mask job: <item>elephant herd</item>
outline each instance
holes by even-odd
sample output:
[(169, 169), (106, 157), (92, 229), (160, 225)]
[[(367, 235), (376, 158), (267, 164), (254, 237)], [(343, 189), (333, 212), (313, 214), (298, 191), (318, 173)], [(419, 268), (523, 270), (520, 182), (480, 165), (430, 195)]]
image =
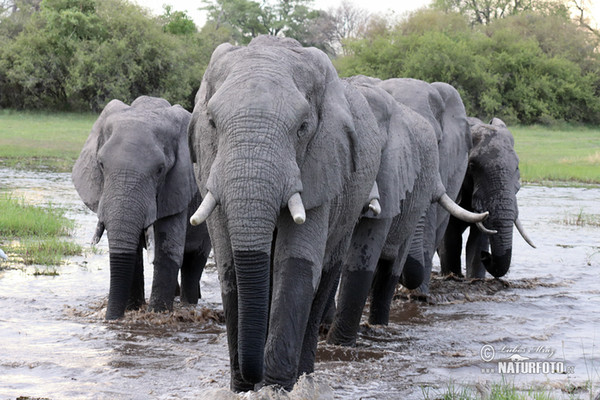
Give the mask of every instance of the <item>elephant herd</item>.
[(216, 260), (226, 324), (233, 391), (249, 391), (266, 384), (291, 389), (301, 374), (313, 372), (321, 322), (333, 314), (327, 342), (352, 346), (356, 338), (363, 309), (370, 294), (370, 323), (386, 324), (396, 284), (427, 294), (434, 251), (440, 254), (442, 273), (461, 274), (462, 231), (472, 226), (467, 246), (467, 273), (468, 277), (503, 276), (510, 266), (513, 224), (524, 234), (518, 219), (516, 196), (520, 184), (513, 138), (503, 122), (495, 118), (490, 125), (467, 116), (459, 94), (451, 85), (407, 79), (382, 80), (361, 76), (341, 80), (326, 54), (314, 48), (305, 48), (292, 39), (261, 36), (242, 48), (223, 43), (214, 52), (198, 89), (193, 114), (162, 99), (141, 96), (129, 106), (118, 100), (110, 101), (96, 121), (72, 172), (73, 183), (84, 203), (99, 216), (94, 242), (107, 230), (110, 259), (110, 284), (106, 319), (117, 319), (145, 302), (142, 251), (145, 246), (155, 266), (149, 310), (171, 310), (181, 271), (181, 301), (196, 304), (200, 293), (199, 280), (211, 247)]

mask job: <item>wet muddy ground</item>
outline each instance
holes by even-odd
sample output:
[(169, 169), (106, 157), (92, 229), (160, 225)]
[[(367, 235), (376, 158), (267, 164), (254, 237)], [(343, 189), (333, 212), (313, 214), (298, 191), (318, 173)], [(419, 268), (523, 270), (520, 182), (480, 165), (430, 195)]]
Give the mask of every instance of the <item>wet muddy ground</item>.
[[(156, 315), (143, 312), (129, 313), (123, 322), (110, 323), (102, 321), (108, 290), (108, 247), (104, 238), (93, 252), (89, 244), (97, 220), (78, 198), (67, 174), (28, 172), (0, 169), (0, 188), (25, 198), (28, 203), (44, 205), (49, 202), (67, 208), (67, 215), (78, 222), (72, 238), (85, 246), (86, 255), (72, 258), (58, 268), (59, 276), (35, 276), (35, 267), (0, 270), (0, 399), (12, 399), (23, 396), (57, 399), (233, 399), (283, 398), (300, 399), (435, 399), (453, 386), (467, 385), (473, 393), (488, 394), (494, 382), (506, 381), (526, 390), (542, 384), (556, 398), (593, 399), (600, 390), (600, 228), (589, 222), (600, 221), (600, 188), (551, 188), (525, 184), (519, 193), (520, 217), (538, 249), (531, 249), (515, 232), (513, 262), (510, 273), (502, 280), (473, 281), (433, 277), (432, 294), (427, 303), (412, 299), (409, 293), (399, 290), (394, 302), (391, 323), (387, 327), (362, 325), (358, 346), (349, 349), (320, 343), (315, 375), (302, 380), (291, 396), (268, 392), (237, 396), (227, 390), (229, 380), (228, 357), (216, 271), (209, 267), (202, 279), (203, 298), (197, 308), (178, 307), (171, 315)], [(524, 373), (513, 373), (517, 363), (534, 366)], [(149, 296), (152, 272), (148, 266), (146, 292)], [(562, 367), (561, 373), (549, 373), (549, 367)], [(574, 224), (579, 219), (583, 226)]]

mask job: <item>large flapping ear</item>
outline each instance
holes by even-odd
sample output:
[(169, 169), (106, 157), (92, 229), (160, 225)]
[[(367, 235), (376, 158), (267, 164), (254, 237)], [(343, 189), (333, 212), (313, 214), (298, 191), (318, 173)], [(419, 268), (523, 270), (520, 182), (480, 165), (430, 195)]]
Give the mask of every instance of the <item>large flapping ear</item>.
[[(218, 46), (213, 53), (208, 66), (204, 74), (199, 88), (195, 97), (195, 103), (190, 122), (187, 130), (189, 151), (196, 170), (196, 177), (203, 182), (204, 186), (217, 149), (216, 148), (217, 144), (216, 133), (214, 129), (210, 124), (208, 113), (208, 103), (220, 84), (226, 78), (228, 63), (224, 60), (227, 54), (240, 48), (227, 43)], [(202, 186), (201, 190), (205, 190)]]
[(454, 87), (446, 83), (440, 82), (435, 82), (430, 85), (438, 91), (443, 101), (444, 107), (440, 118), (440, 122), (442, 131), (442, 139), (439, 144), (440, 160), (440, 169), (442, 181), (447, 190), (447, 194), (453, 199), (457, 196), (466, 172), (468, 161), (468, 155), (472, 147), (472, 138), (468, 122), (465, 108), (459, 93)]
[(319, 112), (319, 118), (317, 130), (307, 147), (306, 153), (300, 166), (302, 184), (303, 184), (302, 198), (306, 209), (310, 209), (324, 204), (340, 193), (347, 177), (354, 172), (357, 154), (358, 138), (350, 105), (346, 96), (346, 86), (338, 77), (327, 83)]
[(400, 213), (402, 201), (406, 198), (407, 193), (414, 191), (415, 182), (421, 170), (421, 153), (419, 145), (429, 134), (430, 143), (435, 146), (435, 135), (431, 126), (415, 112), (402, 104), (394, 103), (391, 109), (388, 132), (388, 140), (383, 149), (381, 163), (377, 178), (380, 193), (382, 212), (378, 218), (391, 218)]
[(172, 167), (166, 175), (164, 183), (159, 190), (157, 194), (157, 219), (176, 214), (187, 209), (189, 204), (197, 190), (190, 153), (188, 145), (187, 130), (191, 117), (190, 113), (177, 104), (167, 109), (164, 114), (173, 130), (175, 130), (176, 138), (175, 161)]
[(106, 140), (103, 136), (106, 120), (112, 114), (120, 112), (129, 108), (129, 106), (118, 100), (111, 100), (105, 107), (99, 117), (94, 124), (79, 156), (74, 165), (72, 173), (72, 180), (77, 191), (83, 201), (92, 211), (97, 212), (99, 203), (102, 193), (104, 180), (103, 175), (98, 163), (97, 153)]
[(430, 85), (437, 90), (442, 98), (444, 106), (440, 121), (444, 137), (452, 137), (452, 140), (457, 140), (460, 145), (461, 154), (470, 150), (472, 146), (472, 142), (465, 108), (459, 93), (454, 87), (446, 83), (440, 82), (435, 82)]

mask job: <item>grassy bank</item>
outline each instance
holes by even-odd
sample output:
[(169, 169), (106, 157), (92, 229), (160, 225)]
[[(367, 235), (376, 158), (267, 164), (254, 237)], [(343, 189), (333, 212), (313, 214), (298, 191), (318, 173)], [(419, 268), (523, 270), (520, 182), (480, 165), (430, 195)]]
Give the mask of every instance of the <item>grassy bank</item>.
[(98, 116), (91, 113), (53, 113), (31, 112), (19, 112), (8, 110), (0, 110), (0, 166), (30, 169), (47, 168), (56, 171), (65, 172), (70, 171), (81, 150), (94, 122)]
[[(32, 169), (39, 168), (49, 168), (56, 171), (70, 171), (97, 117), (97, 114), (20, 112), (0, 109), (0, 166)], [(600, 184), (600, 127), (575, 127), (567, 125), (553, 128), (537, 126), (515, 126), (510, 128), (515, 138), (515, 146), (520, 159), (521, 178), (527, 182), (570, 181)]]
[(14, 198), (6, 194), (0, 194), (0, 245), (9, 257), (12, 263), (22, 263), (26, 265), (59, 265), (64, 257), (81, 254), (82, 250), (81, 246), (64, 239), (65, 236), (69, 235), (74, 226), (74, 222), (64, 216), (64, 211), (50, 205), (46, 208), (37, 207), (25, 204), (23, 200)]
[(523, 127), (518, 126), (510, 128), (515, 138), (515, 147), (520, 160), (520, 168), (522, 180), (529, 182), (561, 181), (565, 182), (600, 183), (600, 127), (573, 127), (549, 128), (538, 126)]

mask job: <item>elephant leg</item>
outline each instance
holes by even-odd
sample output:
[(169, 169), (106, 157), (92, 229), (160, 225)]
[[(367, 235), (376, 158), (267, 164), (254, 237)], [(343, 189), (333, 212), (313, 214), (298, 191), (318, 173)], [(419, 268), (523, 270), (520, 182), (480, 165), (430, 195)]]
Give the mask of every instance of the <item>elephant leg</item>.
[(291, 390), (297, 379), (303, 343), (315, 294), (320, 283), (327, 239), (328, 209), (316, 208), (307, 211), (305, 224), (296, 225), (288, 215), (281, 215), (279, 219), (273, 266), (272, 296), (269, 323), (269, 329), (264, 356), (265, 363), (264, 384), (281, 386), (287, 390)]
[(181, 269), (181, 301), (190, 304), (197, 304), (198, 300), (201, 296), (200, 280), (209, 254), (203, 250), (199, 249), (194, 251), (184, 253)]
[(173, 307), (173, 301), (177, 284), (177, 278), (183, 258), (187, 212), (181, 212), (181, 213), (158, 220), (154, 223), (155, 235), (155, 247), (154, 270), (151, 295), (149, 305), (149, 310), (156, 312), (170, 311)]
[(340, 280), (342, 261), (351, 238), (349, 234), (346, 239), (342, 240), (335, 251), (333, 252), (333, 256), (324, 266), (318, 290), (314, 298), (304, 339), (298, 372), (298, 376), (304, 373), (309, 374), (314, 372), (314, 363), (315, 363), (320, 326), (323, 322), (326, 313), (330, 310), (335, 310), (335, 296), (337, 287)]
[(481, 279), (485, 278), (486, 270), (481, 259), (481, 252), (484, 250), (488, 251), (489, 245), (487, 237), (475, 227), (473, 225), (470, 230), (466, 246), (466, 267), (467, 277), (473, 279)]
[(332, 324), (333, 323), (336, 311), (336, 306), (335, 299), (337, 291), (339, 284), (341, 273), (341, 267), (339, 267), (338, 275), (336, 280), (333, 284), (332, 289), (329, 295), (321, 320), (319, 331), (322, 332), (328, 333)]
[(363, 218), (355, 228), (342, 270), (336, 313), (328, 335), (327, 342), (333, 344), (350, 346), (355, 344), (362, 314), (368, 295), (376, 266), (392, 223), (392, 219), (377, 219)]
[(143, 258), (142, 251), (142, 241), (141, 239), (137, 251), (137, 255), (135, 264), (134, 268), (132, 284), (126, 310), (138, 310), (141, 306), (145, 304), (144, 272)]
[(371, 288), (371, 304), (369, 318), (369, 324), (387, 325), (389, 321), (389, 314), (392, 300), (404, 266), (408, 255), (408, 250), (413, 239), (413, 235), (408, 235), (400, 244), (396, 259), (380, 259), (376, 269)]
[[(427, 246), (424, 242), (424, 236), (426, 236), (430, 233), (426, 229), (425, 225), (427, 216), (423, 215), (419, 220), (412, 240), (406, 261), (404, 265), (400, 279), (400, 283), (405, 287), (410, 290), (418, 288), (426, 280), (425, 276), (431, 272), (431, 269), (427, 270), (427, 266), (425, 263)], [(427, 286), (429, 280), (427, 278)]]
[(399, 280), (399, 276), (394, 276), (393, 271), (393, 267), (396, 260), (380, 259), (375, 272), (371, 288), (372, 296), (369, 317), (369, 324), (380, 324), (387, 325), (389, 318), (389, 313), (391, 304), (396, 287)]
[(462, 234), (466, 228), (466, 226), (454, 217), (450, 217), (450, 220), (438, 251), (441, 265), (441, 275), (447, 275), (454, 274), (458, 276), (462, 276), (461, 265), (462, 241)]

